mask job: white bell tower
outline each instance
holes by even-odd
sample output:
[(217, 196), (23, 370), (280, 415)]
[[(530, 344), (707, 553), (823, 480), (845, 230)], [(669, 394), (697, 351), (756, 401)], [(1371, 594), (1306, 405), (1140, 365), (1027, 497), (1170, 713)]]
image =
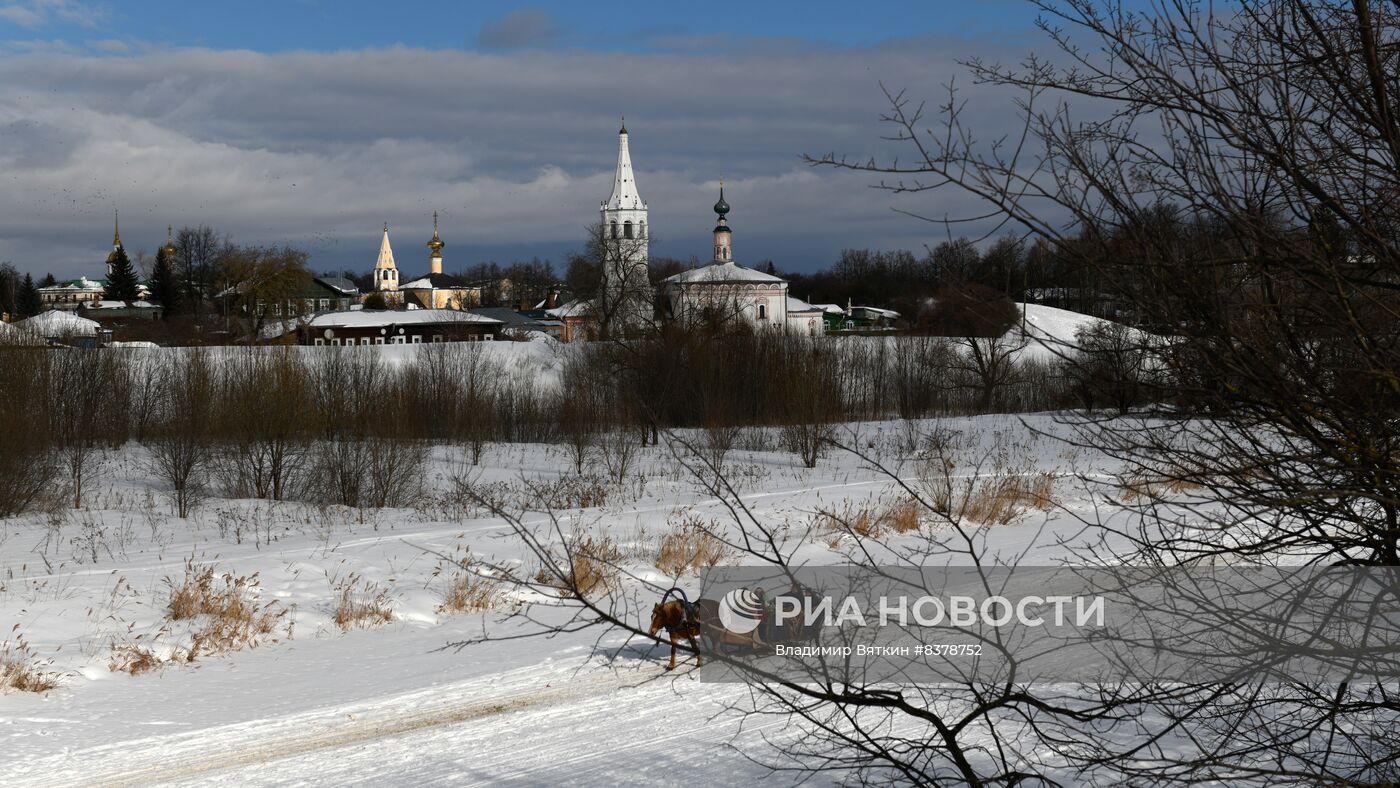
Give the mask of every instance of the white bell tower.
[(636, 250), (636, 255), (644, 263), (648, 258), (649, 229), (647, 219), (647, 204), (639, 197), (630, 156), (628, 134), (624, 120), (619, 136), (619, 148), (613, 189), (610, 198), (601, 204), (601, 210), (604, 232), (613, 239), (634, 241), (629, 246)]
[(399, 276), (389, 238), (387, 222), (384, 226), (382, 240), (374, 272), (375, 291), (383, 292), (396, 292), (399, 287)]

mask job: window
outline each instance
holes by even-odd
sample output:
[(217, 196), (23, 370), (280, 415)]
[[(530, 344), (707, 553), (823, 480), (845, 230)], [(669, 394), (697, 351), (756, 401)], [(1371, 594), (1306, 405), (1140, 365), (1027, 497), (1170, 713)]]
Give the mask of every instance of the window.
[(360, 344), (366, 346), (370, 344), (370, 338), (366, 337), (361, 338)]
[(390, 344), (401, 345), (405, 343), (405, 338), (402, 336), (395, 336), (390, 338)]
[(338, 338), (332, 338), (329, 343), (333, 346), (340, 346), (342, 341)]
[(439, 335), (433, 335), (431, 341), (434, 343), (443, 343), (444, 339), (443, 335), (437, 334)]
[(281, 317), (281, 302), (275, 302), (273, 305), (273, 309), (272, 311), (274, 316)]
[(638, 238), (645, 238), (646, 236), (645, 222), (641, 220), (638, 224)]
[(619, 237), (619, 232), (618, 225), (616, 221), (612, 221), (610, 224), (611, 230), (611, 237), (615, 239)]
[(385, 344), (384, 337), (376, 337), (373, 344), (380, 345)]
[(318, 302), (318, 306), (320, 310), (324, 311), (330, 308), (330, 298), (321, 298)]
[(758, 320), (763, 320), (767, 318), (767, 308), (766, 303), (759, 302), (757, 309)]
[(624, 238), (629, 239), (633, 239), (633, 224), (630, 220), (625, 222), (624, 223)]
[(422, 335), (414, 335), (411, 340), (411, 344), (422, 344)]
[(494, 336), (490, 334), (487, 334), (482, 337), (482, 341), (494, 341)]
[(321, 338), (314, 338), (314, 346), (321, 346), (324, 344), (324, 340)]

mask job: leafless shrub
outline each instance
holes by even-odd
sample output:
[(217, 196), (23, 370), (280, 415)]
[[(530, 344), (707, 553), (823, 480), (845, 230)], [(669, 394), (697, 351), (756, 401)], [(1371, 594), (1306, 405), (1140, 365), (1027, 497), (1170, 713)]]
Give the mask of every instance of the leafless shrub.
[(45, 368), (46, 405), (49, 418), (48, 428), (66, 477), (67, 489), (74, 508), (81, 508), (84, 494), (88, 487), (103, 470), (104, 448), (124, 438), (126, 413), (115, 410), (114, 405), (121, 400), (113, 394), (122, 386), (117, 382), (119, 376), (125, 381), (125, 374), (121, 367), (122, 356), (76, 349), (61, 349), (52, 352)]
[(298, 497), (304, 479), (309, 440), (312, 396), (308, 388), (307, 371), (299, 356), (289, 352), (253, 349), (223, 362), (215, 427), (221, 444), (214, 458), (213, 469), (227, 494), (233, 497), (253, 497), (280, 500)]
[(555, 509), (567, 509), (599, 507), (605, 505), (609, 497), (609, 484), (601, 477), (590, 475), (581, 476), (565, 476), (551, 482), (540, 482), (528, 484), (523, 492), (534, 500), (522, 504), (542, 504)]
[(599, 455), (603, 466), (613, 484), (619, 486), (624, 483), (635, 466), (641, 448), (635, 431), (621, 428), (616, 428), (603, 433), (599, 446)]
[(161, 389), (163, 400), (158, 426), (154, 428), (148, 446), (153, 472), (172, 487), (178, 516), (184, 519), (202, 498), (207, 488), (209, 462), (213, 455), (211, 428), (215, 386), (212, 367), (204, 352), (195, 350), (167, 368)]
[(0, 347), (0, 363), (4, 364), (5, 374), (0, 375), (0, 517), (13, 516), (41, 503), (60, 474), (59, 460), (46, 425), (44, 381), (47, 377), (48, 353), (42, 349), (19, 347)]

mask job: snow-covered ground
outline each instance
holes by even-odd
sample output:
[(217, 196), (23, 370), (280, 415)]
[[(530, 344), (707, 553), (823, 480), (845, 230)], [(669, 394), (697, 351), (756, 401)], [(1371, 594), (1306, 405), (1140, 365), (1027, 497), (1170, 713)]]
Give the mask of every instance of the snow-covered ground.
[[(5, 784), (453, 784), (745, 783), (766, 774), (760, 762), (785, 733), (776, 721), (758, 726), (725, 712), (743, 687), (700, 682), (688, 671), (663, 673), (664, 648), (592, 632), (444, 648), (490, 627), (497, 636), (512, 632), (489, 615), (438, 612), (454, 569), (449, 558), (466, 554), (531, 570), (530, 559), (502, 521), (464, 507), (452, 491), (463, 467), (459, 449), (434, 448), (428, 474), (429, 493), (412, 509), (372, 510), (211, 497), (186, 521), (172, 516), (167, 496), (144, 468), (140, 448), (130, 447), (108, 457), (106, 475), (84, 509), (0, 521), (0, 640), (24, 638), (37, 664), (59, 680), (51, 692), (0, 694), (0, 751), (7, 765)], [(1074, 515), (1096, 504), (1072, 479), (1073, 473), (1112, 474), (1107, 462), (1032, 432), (1058, 429), (1051, 417), (988, 416), (943, 422), (963, 435), (966, 456), (999, 456), (1002, 469), (1055, 472), (1056, 509), (1030, 509), (1012, 523), (988, 527), (988, 549), (1047, 563), (1064, 555), (1059, 540), (1081, 529)], [(697, 486), (664, 445), (644, 450), (632, 479), (609, 493), (607, 505), (565, 512), (570, 527), (613, 538), (638, 579), (669, 582), (654, 565), (659, 539), (685, 517), (723, 518), (722, 505)], [(893, 481), (848, 454), (834, 453), (809, 471), (792, 454), (769, 447), (733, 452), (726, 461), (747, 505), (768, 522), (804, 523), (822, 509), (871, 504), (892, 495)], [(173, 591), (186, 577), (187, 565), (257, 580), (249, 596), (283, 616), (253, 647), (173, 662), (135, 676), (111, 667), (136, 647), (166, 659), (189, 647), (193, 624), (166, 616)], [(495, 484), (507, 494), (524, 494), (523, 481), (565, 476), (570, 463), (558, 446), (500, 444), (488, 447), (476, 484)], [(848, 441), (897, 464), (908, 425), (889, 422), (849, 426)], [(381, 626), (343, 631), (333, 617), (347, 586), (358, 599), (379, 596), (394, 618)], [(799, 561), (837, 563), (847, 545), (827, 537), (799, 546)]]

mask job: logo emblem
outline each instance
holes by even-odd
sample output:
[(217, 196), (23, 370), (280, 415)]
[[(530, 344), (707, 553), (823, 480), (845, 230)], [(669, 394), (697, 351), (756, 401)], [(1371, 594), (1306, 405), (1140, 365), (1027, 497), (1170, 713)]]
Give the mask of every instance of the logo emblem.
[(740, 588), (729, 592), (722, 597), (719, 603), (719, 617), (725, 628), (736, 634), (748, 634), (757, 628), (761, 622), (764, 613), (761, 599), (757, 593), (745, 588)]

